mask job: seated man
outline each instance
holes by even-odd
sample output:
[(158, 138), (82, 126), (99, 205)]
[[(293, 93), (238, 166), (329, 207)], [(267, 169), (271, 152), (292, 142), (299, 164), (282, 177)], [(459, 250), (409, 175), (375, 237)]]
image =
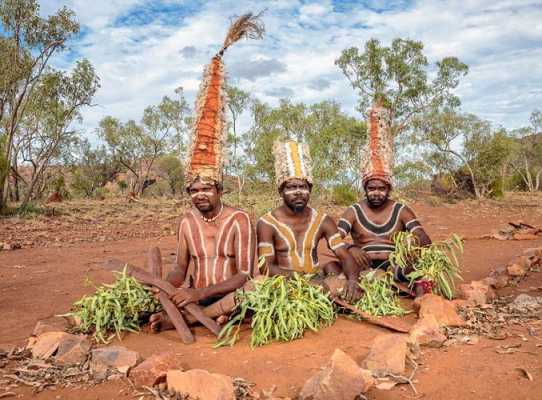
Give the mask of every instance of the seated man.
[[(227, 126), (224, 122), (225, 103), (222, 55), (227, 46), (225, 46), (212, 60), (207, 68), (197, 101), (198, 106), (185, 170), (185, 182), (193, 207), (181, 218), (177, 234), (177, 259), (175, 269), (165, 278), (177, 288), (171, 299), (181, 309), (188, 304), (197, 303), (210, 306), (203, 310), (208, 317), (216, 317), (232, 311), (235, 306), (234, 292), (245, 284), (255, 271), (256, 236), (247, 213), (222, 203), (223, 147)], [(237, 30), (235, 37), (228, 45), (245, 36), (250, 34), (256, 24), (250, 18), (241, 23), (231, 24)], [(158, 330), (172, 327), (165, 314), (158, 313), (151, 316), (151, 329)], [(191, 322), (190, 317), (186, 315), (187, 322)], [(246, 24), (253, 23), (252, 27)]]
[[(380, 268), (385, 269), (390, 265), (388, 260), (389, 256), (394, 250), (393, 236), (396, 232), (403, 231), (413, 232), (421, 246), (430, 245), (431, 240), (410, 208), (389, 198), (392, 187), (391, 178), (392, 165), (392, 139), (390, 135), (386, 109), (376, 104), (371, 110), (369, 122), (369, 142), (362, 165), (363, 187), (366, 195), (366, 199), (349, 207), (343, 214), (339, 221), (338, 226), (342, 239), (350, 233), (354, 244), (349, 246), (349, 251), (355, 259), (359, 266), (368, 265), (373, 268)], [(397, 280), (406, 280), (405, 275), (410, 271), (393, 271)], [(416, 285), (416, 294), (420, 296), (422, 290), (420, 286)]]
[[(180, 308), (190, 303), (197, 303), (207, 306), (218, 301), (226, 295), (242, 287), (254, 273), (256, 246), (255, 235), (248, 213), (221, 203), (222, 188), (220, 183), (211, 183), (198, 179), (187, 188), (194, 207), (186, 212), (180, 221), (177, 237), (177, 253), (176, 268), (165, 278), (178, 288), (171, 300)], [(151, 316), (151, 327), (154, 331), (174, 328), (163, 312)], [(229, 311), (226, 307), (218, 308), (220, 315), (233, 310), (234, 303), (231, 302)], [(189, 263), (193, 265), (193, 273), (188, 276)], [(218, 317), (212, 313), (205, 312), (212, 317)], [(186, 316), (189, 323), (191, 317)]]
[(310, 160), (307, 146), (299, 145), (294, 141), (284, 143), (275, 143), (274, 147), (276, 178), (280, 193), (284, 204), (261, 217), (257, 224), (258, 243), (259, 257), (265, 257), (266, 271), (271, 276), (279, 274), (289, 276), (295, 272), (304, 273), (317, 273), (319, 268), (317, 249), (319, 239), (325, 239), (329, 247), (339, 258), (340, 262), (332, 264), (323, 272), (337, 274), (343, 272), (347, 278), (344, 287), (345, 298), (350, 301), (357, 299), (361, 295), (358, 283), (359, 271), (341, 238), (335, 222), (327, 215), (308, 207), (312, 185), (312, 180), (310, 176)]

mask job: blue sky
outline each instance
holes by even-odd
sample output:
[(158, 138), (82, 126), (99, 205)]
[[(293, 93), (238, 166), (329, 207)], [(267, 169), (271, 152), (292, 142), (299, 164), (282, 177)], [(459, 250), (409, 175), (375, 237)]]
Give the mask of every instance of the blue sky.
[(41, 13), (47, 15), (64, 5), (73, 9), (82, 26), (82, 33), (72, 42), (70, 51), (54, 60), (55, 66), (69, 69), (77, 57), (87, 57), (100, 75), (102, 86), (95, 98), (97, 106), (84, 111), (84, 130), (92, 132), (102, 117), (112, 115), (122, 120), (139, 119), (145, 107), (159, 102), (163, 95), (173, 95), (176, 87), (183, 86), (188, 100), (193, 103), (204, 67), (221, 45), (231, 16), (267, 8), (264, 18), (267, 32), (263, 40), (241, 42), (229, 49), (224, 58), (230, 81), (263, 101), (275, 105), (281, 97), (309, 103), (330, 99), (337, 100), (348, 114), (363, 118), (356, 110), (357, 95), (334, 63), (344, 48), (355, 46), (362, 48), (368, 38), (376, 38), (388, 45), (395, 36), (423, 41), (431, 65), (445, 56), (456, 56), (469, 65), (470, 71), (458, 89), (464, 111), (471, 112), (509, 129), (528, 125), (528, 117), (533, 109), (542, 107), (542, 1), (520, 0), (409, 1), (405, 0), (317, 1), (275, 0), (263, 2), (239, 0), (230, 1), (140, 0), (41, 0)]

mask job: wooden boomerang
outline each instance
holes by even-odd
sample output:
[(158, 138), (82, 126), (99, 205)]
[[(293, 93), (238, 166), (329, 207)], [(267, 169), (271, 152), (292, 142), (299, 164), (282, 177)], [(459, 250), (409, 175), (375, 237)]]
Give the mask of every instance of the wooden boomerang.
[[(161, 291), (159, 293), (159, 300), (184, 344), (189, 344), (194, 343), (195, 339), (186, 322), (179, 310), (165, 292)], [(150, 269), (151, 273), (153, 276), (161, 279), (162, 275), (162, 259), (160, 251), (157, 247), (152, 247), (147, 254), (147, 265)]]
[(334, 302), (342, 307), (347, 309), (358, 315), (365, 321), (372, 324), (392, 330), (397, 332), (406, 333), (410, 331), (411, 327), (409, 324), (397, 319), (393, 319), (389, 317), (375, 317), (367, 313), (360, 310), (340, 299), (335, 297), (333, 300)]
[[(126, 272), (133, 277), (142, 283), (156, 287), (168, 295), (168, 297), (173, 295), (175, 291), (175, 287), (168, 282), (153, 276), (149, 273), (141, 269), (117, 259), (109, 259), (104, 263), (105, 269), (121, 271), (126, 267)], [(221, 332), (221, 327), (212, 319), (205, 315), (201, 307), (194, 303), (191, 303), (183, 307), (183, 308), (191, 314), (201, 323), (217, 336)]]

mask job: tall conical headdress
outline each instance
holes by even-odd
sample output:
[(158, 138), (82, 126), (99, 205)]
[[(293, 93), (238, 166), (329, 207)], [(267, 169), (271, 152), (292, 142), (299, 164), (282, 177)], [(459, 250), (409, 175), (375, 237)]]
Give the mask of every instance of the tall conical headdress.
[(369, 136), (363, 155), (361, 162), (361, 169), (363, 186), (369, 179), (378, 179), (392, 185), (392, 177), (394, 161), (394, 144), (390, 126), (390, 112), (378, 102), (374, 103), (369, 112), (369, 116), (367, 125)]
[(262, 38), (264, 31), (264, 26), (259, 18), (261, 14), (255, 15), (248, 13), (236, 19), (231, 25), (222, 47), (218, 53), (212, 59), (210, 64), (206, 67), (196, 102), (196, 112), (185, 170), (185, 183), (187, 187), (198, 179), (208, 182), (222, 183), (224, 157), (223, 150), (225, 139), (226, 124), (225, 119), (225, 109), (226, 103), (224, 94), (225, 78), (224, 67), (222, 59), (225, 50), (234, 43), (243, 38), (249, 38), (258, 39)]
[(288, 141), (284, 142), (276, 141), (273, 147), (273, 153), (275, 161), (275, 177), (277, 186), (279, 187), (289, 179), (295, 178), (307, 180), (312, 186), (313, 181), (312, 176), (312, 162), (308, 145), (295, 142), (296, 141)]

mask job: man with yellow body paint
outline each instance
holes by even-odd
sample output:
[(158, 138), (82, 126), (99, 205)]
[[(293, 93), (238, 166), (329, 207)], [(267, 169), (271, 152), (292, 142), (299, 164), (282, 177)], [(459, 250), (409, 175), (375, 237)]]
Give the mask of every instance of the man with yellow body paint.
[[(358, 283), (359, 269), (355, 261), (349, 253), (332, 218), (308, 206), (313, 183), (311, 174), (312, 166), (308, 146), (292, 141), (274, 143), (273, 151), (275, 162), (276, 181), (279, 193), (283, 200), (283, 204), (260, 218), (257, 223), (258, 255), (265, 258), (265, 273), (273, 276), (279, 274), (289, 276), (295, 272), (302, 273), (322, 273), (329, 275), (345, 274), (344, 296), (348, 301), (353, 301), (360, 297), (361, 293)], [(339, 261), (320, 267), (318, 260), (317, 246), (321, 239), (325, 239), (329, 247), (336, 255)]]

